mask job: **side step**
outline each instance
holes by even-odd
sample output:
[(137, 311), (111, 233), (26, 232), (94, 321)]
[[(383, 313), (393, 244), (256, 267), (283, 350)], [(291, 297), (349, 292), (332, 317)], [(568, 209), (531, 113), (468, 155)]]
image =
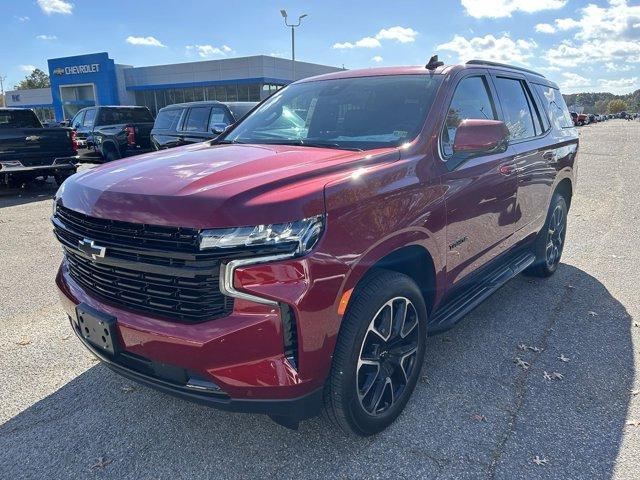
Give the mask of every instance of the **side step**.
[(450, 329), (452, 327), (502, 286), (508, 281), (519, 274), (535, 262), (535, 255), (527, 252), (519, 255), (513, 258), (507, 263), (497, 268), (491, 272), (482, 280), (469, 288), (459, 295), (455, 297), (439, 308), (431, 318), (428, 325), (428, 331), (430, 335)]

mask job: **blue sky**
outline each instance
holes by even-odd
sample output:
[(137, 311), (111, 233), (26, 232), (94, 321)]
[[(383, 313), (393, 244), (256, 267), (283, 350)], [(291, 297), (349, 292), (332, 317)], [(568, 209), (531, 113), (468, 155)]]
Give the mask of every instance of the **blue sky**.
[(0, 45), (0, 75), (6, 75), (5, 89), (10, 89), (34, 67), (45, 69), (48, 58), (104, 51), (119, 63), (141, 66), (260, 54), (290, 57), (290, 36), (278, 11), (284, 7), (292, 17), (308, 13), (296, 35), (296, 57), (301, 60), (351, 68), (406, 64), (422, 64), (435, 51), (448, 64), (475, 57), (525, 65), (537, 69), (560, 84), (566, 93), (581, 91), (607, 91), (625, 93), (640, 88), (640, 0), (396, 0), (392, 2), (353, 0), (274, 1), (268, 0), (205, 1), (141, 0), (3, 0), (2, 41)]

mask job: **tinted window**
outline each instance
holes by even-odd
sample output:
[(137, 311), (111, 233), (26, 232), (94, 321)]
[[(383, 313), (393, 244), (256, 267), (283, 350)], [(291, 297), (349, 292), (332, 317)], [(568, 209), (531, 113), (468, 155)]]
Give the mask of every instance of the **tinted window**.
[(41, 125), (35, 114), (29, 110), (5, 110), (0, 112), (0, 128), (40, 128)]
[(84, 119), (85, 111), (79, 111), (73, 119), (70, 125), (71, 127), (76, 129), (81, 126)]
[(522, 81), (515, 79), (500, 77), (496, 77), (496, 84), (497, 91), (500, 98), (504, 116), (504, 120), (510, 132), (512, 140), (518, 140), (533, 137), (536, 135), (531, 107), (526, 95)]
[(289, 86), (277, 92), (244, 119), (224, 140), (242, 143), (263, 143), (297, 145), (312, 145), (343, 149), (368, 149), (397, 146), (414, 139), (421, 130), (437, 89), (442, 81), (442, 75), (397, 75), (350, 78), (305, 82)]
[(551, 87), (535, 84), (534, 87), (538, 93), (543, 103), (543, 107), (547, 112), (553, 124), (556, 128), (570, 128), (574, 127), (572, 119), (565, 102), (559, 90)]
[(218, 124), (227, 124), (231, 123), (230, 117), (226, 109), (223, 107), (215, 106), (217, 107), (212, 107), (210, 114), (210, 118), (209, 125)]
[(444, 129), (442, 133), (441, 142), (444, 155), (449, 156), (453, 154), (453, 145), (458, 127), (463, 120), (468, 119), (497, 119), (495, 108), (489, 92), (488, 86), (484, 77), (469, 77), (462, 80), (458, 85), (448, 111)]
[(149, 110), (145, 108), (130, 108), (108, 107), (101, 107), (96, 125), (114, 125), (130, 123), (138, 123), (153, 122), (153, 118)]
[(164, 130), (175, 130), (183, 109), (170, 109), (168, 110), (164, 110), (159, 112), (157, 117), (155, 121), (154, 128)]
[(229, 105), (229, 108), (236, 120), (239, 120), (245, 116), (256, 104), (254, 101), (250, 103), (242, 104), (237, 104)]
[(184, 131), (203, 132), (207, 130), (207, 124), (209, 113), (209, 107), (192, 107), (189, 112), (187, 120), (183, 128)]
[(85, 116), (83, 122), (83, 126), (86, 127), (91, 127), (93, 126), (96, 114), (96, 110), (94, 109), (90, 109), (86, 111)]

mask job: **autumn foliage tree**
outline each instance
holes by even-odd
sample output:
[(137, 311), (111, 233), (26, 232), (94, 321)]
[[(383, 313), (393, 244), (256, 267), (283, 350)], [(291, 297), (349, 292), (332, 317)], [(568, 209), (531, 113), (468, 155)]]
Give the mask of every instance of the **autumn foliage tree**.
[(612, 114), (616, 114), (627, 110), (628, 106), (626, 102), (620, 99), (614, 99), (609, 102), (608, 107), (608, 112)]

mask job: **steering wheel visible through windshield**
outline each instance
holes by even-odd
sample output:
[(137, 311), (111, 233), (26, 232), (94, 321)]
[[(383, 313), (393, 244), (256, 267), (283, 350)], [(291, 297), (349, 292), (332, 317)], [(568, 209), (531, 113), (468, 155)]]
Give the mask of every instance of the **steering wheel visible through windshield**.
[(414, 139), (421, 130), (437, 89), (443, 79), (440, 75), (410, 74), (322, 80), (293, 84), (279, 91), (261, 105), (219, 142), (222, 143), (243, 143), (296, 145), (354, 150), (362, 150), (398, 146)]

